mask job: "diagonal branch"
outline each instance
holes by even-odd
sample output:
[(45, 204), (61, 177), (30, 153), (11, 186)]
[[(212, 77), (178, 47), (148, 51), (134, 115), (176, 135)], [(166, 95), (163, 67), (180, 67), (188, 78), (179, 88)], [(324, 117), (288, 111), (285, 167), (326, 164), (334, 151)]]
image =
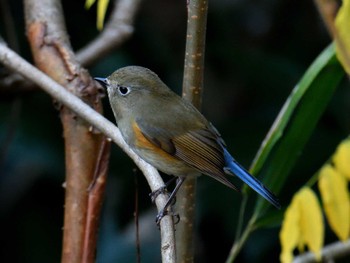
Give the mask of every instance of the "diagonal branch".
[[(338, 259), (343, 258), (348, 255), (350, 255), (350, 240), (348, 240), (344, 242), (338, 241), (334, 243), (326, 245), (322, 250), (321, 252), (322, 262), (334, 262), (334, 260)], [(293, 263), (309, 263), (318, 262), (316, 258), (314, 253), (311, 252), (307, 252), (302, 254), (295, 257), (293, 261)]]
[[(54, 98), (59, 101), (64, 105), (68, 107), (80, 117), (92, 125), (103, 133), (121, 148), (135, 163), (143, 173), (152, 191), (159, 189), (164, 183), (157, 170), (137, 156), (128, 146), (123, 139), (119, 130), (116, 126), (102, 116), (63, 87), (54, 81), (45, 74), (37, 69), (8, 48), (6, 46), (3, 42), (0, 42), (0, 62), (12, 70), (21, 74), (25, 78), (39, 86)], [(170, 216), (166, 216), (160, 221), (162, 262), (175, 263), (175, 246), (173, 220)], [(156, 205), (159, 212), (164, 206), (167, 200), (167, 196), (162, 194), (156, 198)]]

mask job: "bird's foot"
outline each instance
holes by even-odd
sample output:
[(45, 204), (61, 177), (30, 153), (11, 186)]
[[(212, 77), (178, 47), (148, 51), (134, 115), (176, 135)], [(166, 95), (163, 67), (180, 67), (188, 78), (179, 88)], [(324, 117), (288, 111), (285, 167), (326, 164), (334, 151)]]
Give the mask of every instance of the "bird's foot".
[(174, 225), (178, 224), (180, 222), (180, 218), (179, 214), (171, 212), (171, 211), (166, 210), (162, 209), (157, 215), (155, 220), (158, 227), (160, 226), (160, 222), (162, 219), (164, 217), (168, 215), (173, 217), (174, 221)]
[(149, 195), (151, 199), (152, 203), (154, 203), (157, 197), (161, 194), (168, 194), (168, 191), (166, 186), (163, 186), (158, 189), (154, 191), (152, 191)]
[[(149, 194), (149, 195), (151, 198), (152, 203), (154, 203), (156, 198), (161, 194), (168, 194), (168, 192), (167, 187), (175, 180), (176, 180), (177, 177), (175, 177), (171, 178), (168, 182), (167, 181), (165, 185), (154, 191)], [(176, 202), (172, 201), (170, 205), (172, 205)]]

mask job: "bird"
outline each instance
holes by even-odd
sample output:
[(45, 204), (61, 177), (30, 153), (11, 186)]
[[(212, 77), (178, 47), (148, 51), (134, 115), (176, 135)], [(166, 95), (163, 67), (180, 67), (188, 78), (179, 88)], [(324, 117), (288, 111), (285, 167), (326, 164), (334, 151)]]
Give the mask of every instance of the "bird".
[(229, 152), (223, 139), (218, 131), (192, 104), (175, 93), (152, 71), (140, 66), (127, 66), (114, 71), (108, 78), (95, 77), (94, 79), (107, 89), (108, 98), (118, 127), (125, 141), (138, 156), (161, 172), (174, 176), (178, 179), (175, 187), (164, 207), (158, 214), (156, 219), (157, 223), (168, 213), (168, 209), (176, 195), (177, 191), (188, 176), (195, 176), (199, 174), (207, 175), (233, 189), (239, 191), (237, 187), (229, 180), (228, 176), (235, 175), (279, 210), (281, 206), (277, 197), (256, 178), (235, 160)]

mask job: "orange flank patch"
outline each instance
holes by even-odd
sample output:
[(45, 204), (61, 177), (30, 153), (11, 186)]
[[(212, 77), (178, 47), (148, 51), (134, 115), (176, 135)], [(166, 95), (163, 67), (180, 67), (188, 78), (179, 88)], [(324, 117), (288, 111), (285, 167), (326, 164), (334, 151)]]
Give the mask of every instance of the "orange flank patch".
[(134, 122), (132, 126), (135, 136), (136, 141), (135, 144), (136, 147), (146, 151), (153, 154), (153, 158), (158, 158), (163, 160), (160, 160), (166, 162), (169, 164), (173, 164), (179, 162), (180, 160), (173, 156), (168, 153), (154, 143), (153, 143), (144, 136), (142, 132), (138, 126), (136, 122)]

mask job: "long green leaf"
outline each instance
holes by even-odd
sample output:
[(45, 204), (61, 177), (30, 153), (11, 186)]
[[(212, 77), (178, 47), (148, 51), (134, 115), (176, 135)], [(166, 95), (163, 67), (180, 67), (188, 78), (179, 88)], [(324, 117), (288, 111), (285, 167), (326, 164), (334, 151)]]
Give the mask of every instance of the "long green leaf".
[[(280, 191), (304, 146), (310, 137), (318, 121), (329, 102), (335, 90), (344, 75), (344, 71), (335, 56), (334, 46), (330, 44), (319, 56), (308, 69), (300, 81), (293, 90), (281, 110), (256, 156), (251, 167), (251, 172), (259, 177), (264, 177), (264, 183), (276, 193)], [(255, 214), (259, 215), (268, 204), (263, 199), (259, 199), (255, 208)]]

